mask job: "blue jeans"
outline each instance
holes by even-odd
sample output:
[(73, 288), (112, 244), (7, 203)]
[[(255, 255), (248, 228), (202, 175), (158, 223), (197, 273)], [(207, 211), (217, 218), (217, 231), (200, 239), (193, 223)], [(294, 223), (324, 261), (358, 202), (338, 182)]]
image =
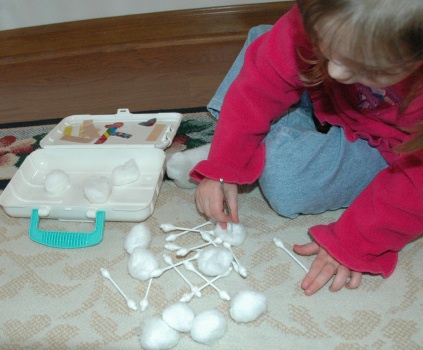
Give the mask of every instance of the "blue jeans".
[(250, 30), (246, 41), (242, 49), (238, 55), (229, 71), (224, 79), (218, 88), (215, 94), (212, 98), (207, 106), (207, 108), (214, 117), (218, 118), (222, 104), (223, 104), (223, 100), (229, 87), (233, 81), (238, 75), (244, 61), (244, 55), (246, 50), (251, 43), (258, 37), (272, 28), (272, 25), (262, 25), (253, 28)]
[[(323, 134), (317, 130), (313, 121), (313, 106), (306, 93), (302, 97), (298, 107), (288, 113), (272, 126), (270, 131), (264, 140), (266, 148), (266, 158), (264, 170), (259, 180), (259, 184), (264, 195), (273, 209), (279, 214), (287, 217), (294, 218), (300, 214), (316, 214), (326, 211), (347, 207), (373, 179), (375, 175), (388, 165), (377, 149), (373, 148), (364, 140), (348, 141), (341, 127), (332, 126), (327, 134)], [(227, 90), (238, 74), (242, 66), (245, 50), (252, 41), (272, 27), (270, 26), (259, 26), (250, 30), (247, 41), (230, 70), (207, 107), (212, 114), (217, 118)]]

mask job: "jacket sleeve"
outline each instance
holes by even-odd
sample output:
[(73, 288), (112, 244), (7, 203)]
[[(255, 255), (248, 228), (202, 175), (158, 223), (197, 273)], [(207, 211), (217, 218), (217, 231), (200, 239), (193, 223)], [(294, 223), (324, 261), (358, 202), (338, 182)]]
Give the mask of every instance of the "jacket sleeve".
[[(250, 45), (246, 52), (243, 66), (239, 75), (234, 81), (226, 94), (214, 135), (208, 159), (199, 163), (189, 174), (199, 182), (205, 177), (215, 179), (224, 178), (226, 182), (242, 184), (254, 182), (260, 175), (264, 167), (265, 151), (262, 141), (265, 136), (270, 130), (271, 122), (282, 115), (290, 106), (299, 100), (303, 89), (298, 73), (300, 66), (297, 49), (306, 40), (298, 8), (294, 6), (292, 10), (282, 17), (275, 25), (270, 32), (263, 34)], [(311, 49), (307, 46), (303, 52)]]
[(377, 274), (387, 277), (394, 271), (398, 257), (398, 252), (408, 243), (423, 234), (423, 150), (418, 154), (402, 156), (394, 163), (379, 173), (343, 214), (337, 222), (327, 225), (320, 225), (312, 227), (310, 231), (314, 239), (342, 264), (356, 271)]

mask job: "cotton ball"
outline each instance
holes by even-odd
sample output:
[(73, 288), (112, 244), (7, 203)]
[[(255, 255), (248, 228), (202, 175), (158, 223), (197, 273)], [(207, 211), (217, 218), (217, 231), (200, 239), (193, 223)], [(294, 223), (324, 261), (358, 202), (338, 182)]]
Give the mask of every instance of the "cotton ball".
[(194, 319), (190, 334), (193, 339), (197, 342), (205, 344), (209, 344), (218, 339), (222, 337), (226, 331), (227, 325), (227, 321), (223, 314), (220, 311), (211, 309), (200, 312)]
[(196, 164), (203, 160), (207, 159), (210, 148), (210, 143), (202, 146), (180, 152), (175, 153), (171, 156), (167, 162), (166, 172), (169, 178), (173, 179), (175, 183), (178, 187), (190, 189), (190, 188), (194, 188), (198, 185), (195, 181), (190, 178), (189, 174)]
[(188, 332), (191, 330), (193, 322), (195, 317), (195, 313), (187, 303), (178, 302), (174, 304), (170, 305), (163, 310), (162, 316), (163, 320), (172, 328), (180, 332)]
[(124, 242), (124, 249), (130, 254), (132, 253), (133, 249), (137, 247), (146, 248), (148, 247), (151, 241), (151, 232), (146, 224), (141, 223), (133, 226), (127, 235)]
[(231, 265), (233, 260), (233, 256), (231, 252), (227, 249), (222, 247), (212, 247), (202, 251), (199, 256), (197, 261), (198, 269), (204, 274), (208, 276), (217, 276), (222, 274), (226, 272)]
[(85, 181), (83, 185), (83, 189), (85, 197), (92, 203), (99, 204), (106, 202), (110, 195), (112, 188), (111, 181), (106, 177), (103, 176), (91, 178)]
[(59, 169), (54, 169), (56, 170), (53, 170), (47, 174), (44, 183), (44, 187), (47, 192), (54, 195), (60, 194), (62, 192), (69, 186), (70, 182), (68, 174), (64, 171)]
[(265, 295), (261, 293), (249, 290), (241, 291), (233, 297), (231, 301), (230, 314), (233, 319), (237, 322), (247, 323), (255, 320), (262, 314), (266, 311), (267, 305), (267, 301)]
[(113, 169), (112, 174), (112, 181), (113, 185), (118, 186), (125, 185), (137, 181), (140, 176), (140, 171), (134, 159), (130, 159), (125, 163)]
[(144, 248), (137, 247), (133, 249), (128, 260), (128, 269), (129, 273), (133, 278), (138, 279), (144, 281), (149, 279), (152, 272), (159, 267), (159, 263), (155, 256), (151, 252)]
[(148, 350), (163, 350), (170, 349), (178, 344), (180, 338), (180, 334), (175, 330), (170, 327), (159, 317), (150, 317), (145, 320), (141, 326), (140, 339), (141, 345), (143, 349)]
[(244, 241), (246, 236), (246, 232), (245, 227), (241, 224), (232, 223), (228, 223), (228, 225), (226, 229), (222, 229), (220, 225), (218, 223), (214, 231), (215, 235), (222, 239), (223, 241), (228, 243), (232, 246), (240, 246)]

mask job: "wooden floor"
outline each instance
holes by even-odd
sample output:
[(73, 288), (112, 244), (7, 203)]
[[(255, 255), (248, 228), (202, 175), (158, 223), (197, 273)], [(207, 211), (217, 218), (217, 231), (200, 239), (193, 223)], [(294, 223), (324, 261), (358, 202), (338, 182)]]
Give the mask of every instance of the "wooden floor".
[[(205, 106), (226, 73), (242, 46), (249, 27), (262, 23), (274, 23), (292, 4), (287, 2), (269, 4), (252, 13), (245, 11), (234, 11), (242, 28), (228, 29), (234, 32), (225, 34), (212, 32), (206, 35), (180, 38), (158, 44), (150, 41), (148, 45), (120, 43), (111, 49), (103, 46), (96, 49), (64, 51), (60, 54), (47, 47), (42, 53), (35, 56), (3, 55), (0, 65), (0, 123), (61, 118), (75, 114), (113, 114), (119, 108), (128, 108), (132, 111), (162, 110)], [(0, 45), (2, 40), (37, 40), (39, 33), (18, 31), (0, 34)], [(220, 19), (228, 14), (220, 9)], [(240, 19), (240, 12), (246, 17)], [(190, 28), (185, 28), (189, 35)]]
[[(0, 123), (5, 123), (28, 120), (51, 119), (60, 118), (75, 114), (113, 114), (119, 108), (128, 108), (132, 111), (140, 111), (205, 106), (211, 96), (213, 90), (217, 87), (243, 42), (232, 41), (224, 44), (166, 47), (152, 51), (146, 50), (135, 50), (107, 53), (96, 53), (68, 58), (53, 59), (0, 66), (0, 77), (8, 84), (1, 86)], [(152, 61), (146, 70), (144, 59)], [(217, 53), (204, 55), (205, 51)]]

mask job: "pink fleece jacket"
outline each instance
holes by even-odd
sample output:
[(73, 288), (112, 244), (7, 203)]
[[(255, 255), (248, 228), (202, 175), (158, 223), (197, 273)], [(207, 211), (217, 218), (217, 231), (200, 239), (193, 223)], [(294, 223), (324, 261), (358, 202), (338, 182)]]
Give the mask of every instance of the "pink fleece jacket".
[[(409, 242), (423, 233), (423, 150), (405, 155), (398, 155), (392, 148), (413, 136), (401, 130), (423, 120), (423, 98), (414, 99), (404, 114), (399, 115), (399, 108), (413, 84), (423, 73), (421, 69), (400, 83), (381, 89), (372, 89), (359, 84), (345, 85), (329, 80), (314, 89), (307, 89), (314, 106), (316, 116), (321, 122), (343, 127), (348, 140), (352, 142), (360, 138), (368, 141), (370, 145), (377, 148), (390, 165), (379, 173), (343, 214), (337, 222), (310, 228), (310, 232), (316, 241), (341, 263), (353, 270), (388, 276), (394, 271), (399, 251)], [(304, 30), (298, 6), (294, 6), (292, 10), (282, 17), (270, 31), (253, 42), (247, 51), (243, 67), (238, 77), (230, 87), (222, 107), (208, 159), (199, 163), (191, 172), (191, 176), (200, 182), (205, 177), (217, 180), (223, 178), (228, 182), (242, 184), (254, 182), (262, 173), (265, 160), (265, 151), (263, 139), (269, 131), (271, 122), (282, 115), (292, 104), (296, 103), (306, 88), (297, 73), (307, 67), (304, 60), (298, 56), (299, 51), (304, 58), (314, 58), (313, 50), (308, 37)]]

